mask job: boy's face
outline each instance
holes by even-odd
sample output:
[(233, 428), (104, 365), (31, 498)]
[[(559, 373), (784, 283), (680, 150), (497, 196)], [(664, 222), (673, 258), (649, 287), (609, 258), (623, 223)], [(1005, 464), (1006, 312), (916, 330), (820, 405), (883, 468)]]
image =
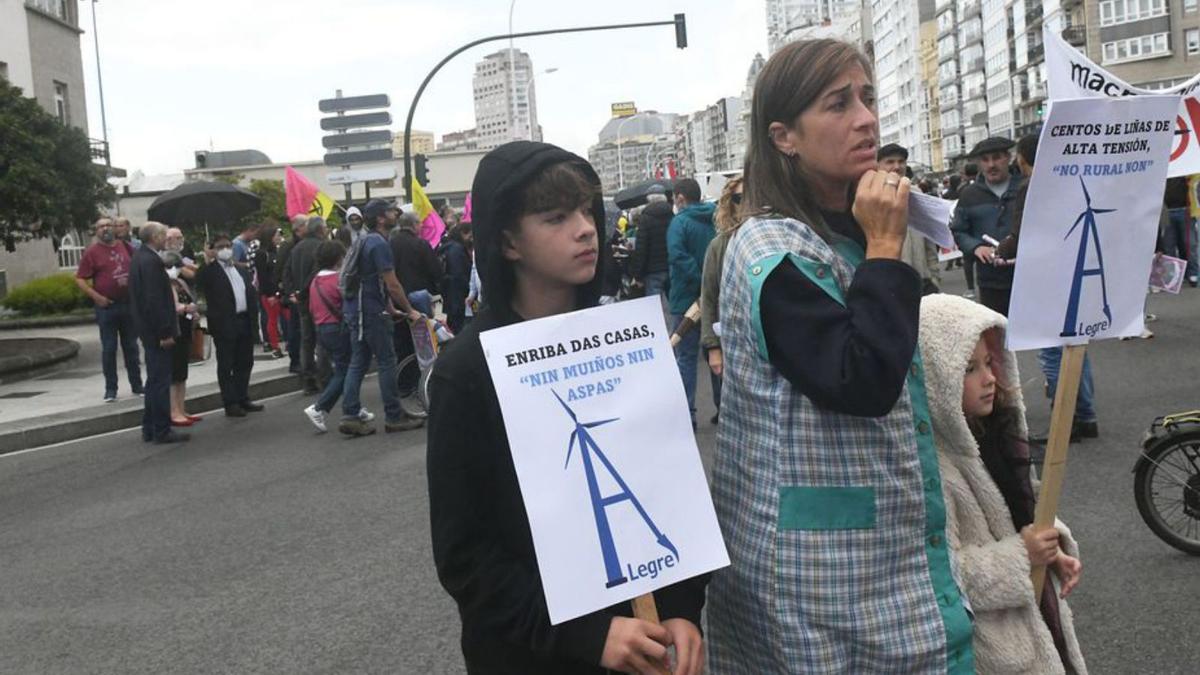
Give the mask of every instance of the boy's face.
[(506, 232), (505, 257), (515, 263), (516, 275), (540, 283), (555, 286), (576, 286), (590, 282), (595, 274), (598, 257), (598, 240), (596, 226), (591, 212), (586, 206), (570, 211), (563, 209), (522, 215), (514, 231)]

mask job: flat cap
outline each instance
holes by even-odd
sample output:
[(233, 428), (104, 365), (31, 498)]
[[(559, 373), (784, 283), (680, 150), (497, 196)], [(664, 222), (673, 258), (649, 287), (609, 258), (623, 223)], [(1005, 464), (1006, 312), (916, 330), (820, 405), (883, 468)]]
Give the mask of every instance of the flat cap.
[(905, 147), (895, 143), (890, 143), (883, 146), (877, 151), (877, 160), (882, 160), (887, 157), (899, 156), (903, 159), (907, 160), (909, 153)]
[(1003, 137), (989, 137), (977, 143), (972, 149), (967, 157), (977, 157), (984, 154), (1000, 151), (1006, 151), (1012, 148), (1015, 144), (1013, 140)]

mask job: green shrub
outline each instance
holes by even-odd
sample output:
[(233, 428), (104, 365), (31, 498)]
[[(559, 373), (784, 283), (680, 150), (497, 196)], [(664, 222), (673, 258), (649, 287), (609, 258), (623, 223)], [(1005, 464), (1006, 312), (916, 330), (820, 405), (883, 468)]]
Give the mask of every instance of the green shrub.
[(10, 291), (0, 304), (24, 315), (41, 315), (65, 313), (85, 306), (85, 296), (75, 283), (73, 274), (61, 273), (28, 282)]

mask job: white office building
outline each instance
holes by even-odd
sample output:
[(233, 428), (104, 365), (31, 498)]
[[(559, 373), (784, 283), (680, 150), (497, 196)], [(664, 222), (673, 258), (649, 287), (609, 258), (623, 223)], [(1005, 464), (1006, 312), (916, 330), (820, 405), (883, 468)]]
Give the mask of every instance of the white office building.
[(532, 60), (528, 54), (518, 49), (505, 49), (489, 55), (477, 63), (473, 80), (474, 102), (478, 148), (490, 149), (514, 140), (541, 140), (541, 130), (537, 120), (536, 100)]

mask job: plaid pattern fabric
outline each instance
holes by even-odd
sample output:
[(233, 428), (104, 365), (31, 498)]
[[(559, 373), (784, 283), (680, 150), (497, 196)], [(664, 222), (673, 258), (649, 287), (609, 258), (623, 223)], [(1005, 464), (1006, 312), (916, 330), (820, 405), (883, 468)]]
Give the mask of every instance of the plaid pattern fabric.
[[(725, 370), (718, 452), (713, 481), (714, 500), (733, 565), (716, 573), (708, 589), (708, 635), (710, 671), (718, 675), (733, 673), (922, 673), (971, 671), (969, 623), (964, 638), (957, 636), (954, 659), (947, 656), (947, 631), (939, 601), (952, 607), (958, 591), (934, 583), (926, 548), (944, 529), (944, 508), (928, 523), (926, 506), (931, 490), (941, 502), (940, 479), (924, 475), (915, 437), (914, 410), (907, 386), (890, 415), (880, 418), (854, 417), (819, 408), (798, 392), (758, 352), (757, 320), (752, 315), (753, 275), (767, 275), (760, 262), (785, 251), (830, 267), (844, 295), (855, 269), (803, 223), (783, 219), (752, 219), (740, 228), (728, 250), (722, 279), (721, 302)], [(786, 529), (780, 526), (780, 489), (793, 486), (874, 488), (875, 526), (863, 529)]]

